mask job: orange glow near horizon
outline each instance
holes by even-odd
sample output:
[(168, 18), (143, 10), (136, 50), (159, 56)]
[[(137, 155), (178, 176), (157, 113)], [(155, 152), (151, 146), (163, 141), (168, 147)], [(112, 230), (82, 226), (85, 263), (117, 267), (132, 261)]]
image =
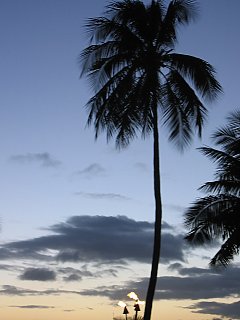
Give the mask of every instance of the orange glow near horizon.
[[(0, 318), (4, 320), (73, 320), (85, 319), (90, 320), (111, 320), (116, 319), (121, 320), (125, 320), (125, 316), (122, 309), (118, 306), (116, 301), (114, 302), (102, 297), (85, 297), (73, 295), (63, 295), (59, 296), (46, 296), (42, 297), (36, 296), (27, 297), (21, 296), (13, 297), (2, 297), (0, 305)], [(163, 300), (154, 302), (152, 316), (152, 320), (166, 319), (171, 320), (209, 320), (217, 317), (215, 315), (204, 314), (193, 312), (188, 308), (198, 301), (188, 300)], [(134, 315), (134, 311), (133, 306), (128, 306), (129, 315), (128, 316), (130, 320)], [(224, 299), (218, 299), (219, 302), (233, 302), (237, 300), (232, 298), (227, 301)], [(140, 318), (144, 313), (144, 307), (139, 313)], [(121, 307), (126, 305), (122, 300), (121, 303)]]

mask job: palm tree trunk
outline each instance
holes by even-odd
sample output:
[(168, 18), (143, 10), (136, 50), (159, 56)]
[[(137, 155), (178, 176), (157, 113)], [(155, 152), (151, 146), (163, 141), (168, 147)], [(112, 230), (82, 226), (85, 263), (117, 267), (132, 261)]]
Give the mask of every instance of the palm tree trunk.
[(151, 316), (153, 300), (157, 281), (158, 267), (160, 258), (161, 242), (161, 236), (162, 214), (161, 192), (160, 185), (160, 170), (159, 147), (158, 121), (157, 105), (153, 112), (153, 130), (154, 146), (153, 155), (154, 159), (153, 163), (154, 167), (154, 185), (155, 207), (155, 219), (154, 240), (151, 273), (149, 283), (146, 299), (145, 311), (144, 316), (144, 320), (150, 320)]

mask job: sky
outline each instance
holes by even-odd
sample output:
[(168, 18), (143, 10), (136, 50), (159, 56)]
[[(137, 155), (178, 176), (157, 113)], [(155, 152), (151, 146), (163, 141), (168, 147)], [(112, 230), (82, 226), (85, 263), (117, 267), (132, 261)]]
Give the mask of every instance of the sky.
[[(126, 295), (133, 290), (144, 301), (150, 271), (154, 210), (152, 162), (152, 138), (137, 139), (126, 149), (119, 151), (115, 149), (114, 141), (107, 144), (104, 134), (95, 142), (93, 128), (86, 128), (87, 115), (84, 106), (93, 93), (85, 79), (80, 79), (79, 53), (89, 43), (83, 27), (87, 18), (101, 15), (107, 2), (103, 0), (0, 0), (0, 89), (0, 192), (1, 196), (0, 207), (0, 313), (3, 320), (13, 320), (112, 319), (116, 317), (123, 320), (122, 309), (116, 304), (120, 300), (125, 301), (133, 314), (133, 302)], [(153, 320), (167, 318), (171, 320), (209, 320), (240, 319), (240, 266), (238, 257), (227, 270), (210, 270), (207, 264), (217, 249), (216, 244), (211, 247), (199, 249), (189, 247), (184, 241), (183, 212), (198, 197), (204, 195), (197, 190), (203, 183), (213, 178), (214, 165), (196, 149), (204, 145), (213, 146), (210, 136), (216, 128), (225, 124), (225, 119), (228, 114), (239, 107), (240, 68), (238, 63), (240, 54), (239, 34), (240, 26), (239, 16), (240, 0), (200, 0), (199, 4), (200, 14), (196, 22), (180, 30), (176, 51), (197, 56), (206, 60), (214, 66), (224, 91), (217, 101), (207, 106), (209, 113), (202, 140), (196, 139), (184, 153), (180, 153), (168, 142), (166, 128), (160, 129), (161, 183), (164, 215), (162, 256), (153, 312)]]

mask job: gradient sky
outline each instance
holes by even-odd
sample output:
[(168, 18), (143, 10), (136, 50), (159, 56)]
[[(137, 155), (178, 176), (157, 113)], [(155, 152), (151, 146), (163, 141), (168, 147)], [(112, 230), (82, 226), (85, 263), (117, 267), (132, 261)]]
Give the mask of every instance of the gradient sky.
[[(149, 274), (154, 211), (152, 180), (152, 138), (135, 140), (126, 150), (115, 151), (114, 141), (107, 145), (104, 135), (95, 143), (93, 130), (85, 128), (87, 116), (83, 107), (92, 93), (85, 79), (79, 79), (78, 54), (88, 43), (83, 27), (85, 19), (100, 15), (108, 2), (103, 0), (0, 0), (0, 39), (1, 43), (0, 76), (0, 173), (0, 217), (1, 225), (0, 242), (0, 319), (13, 320), (111, 319), (115, 316), (123, 317), (121, 308), (116, 305), (119, 299), (127, 302), (132, 313), (132, 303), (126, 296), (131, 291), (136, 291), (140, 299), (144, 299)], [(162, 190), (164, 214), (163, 250), (153, 319), (186, 320), (240, 319), (240, 266), (238, 258), (226, 271), (208, 269), (209, 259), (217, 248), (195, 249), (189, 248), (183, 241), (183, 211), (197, 197), (202, 195), (196, 188), (213, 177), (214, 165), (195, 149), (205, 144), (212, 145), (210, 135), (216, 128), (225, 124), (225, 119), (229, 112), (239, 108), (239, 94), (240, 72), (239, 62), (240, 50), (239, 38), (240, 22), (239, 18), (240, 0), (200, 0), (200, 17), (196, 23), (181, 29), (177, 51), (197, 56), (210, 62), (217, 69), (217, 76), (224, 89), (224, 94), (213, 104), (209, 106), (209, 115), (201, 141), (196, 139), (184, 154), (180, 154), (167, 140), (166, 129), (162, 128), (160, 134)]]

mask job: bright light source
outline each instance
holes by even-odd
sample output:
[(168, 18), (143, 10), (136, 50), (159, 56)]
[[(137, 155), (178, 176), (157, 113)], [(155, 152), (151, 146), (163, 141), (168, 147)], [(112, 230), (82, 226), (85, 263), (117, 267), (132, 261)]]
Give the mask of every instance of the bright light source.
[(138, 300), (138, 297), (134, 292), (130, 292), (127, 296), (131, 298), (131, 299)]
[(126, 305), (123, 301), (119, 301), (118, 303), (118, 307), (119, 306), (124, 308)]

